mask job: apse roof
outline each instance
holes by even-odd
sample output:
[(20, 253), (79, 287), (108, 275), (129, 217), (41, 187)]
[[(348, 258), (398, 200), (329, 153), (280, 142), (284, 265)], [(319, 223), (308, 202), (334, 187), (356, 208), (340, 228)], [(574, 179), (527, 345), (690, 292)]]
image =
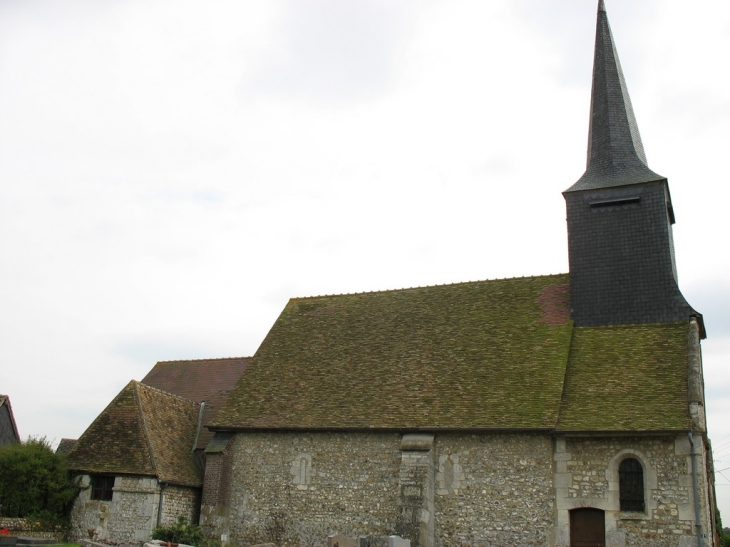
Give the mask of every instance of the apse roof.
[(69, 466), (71, 470), (89, 473), (146, 475), (155, 476), (162, 482), (193, 486), (200, 486), (203, 481), (191, 455), (199, 414), (199, 403), (160, 390), (132, 380), (91, 424), (68, 453)]

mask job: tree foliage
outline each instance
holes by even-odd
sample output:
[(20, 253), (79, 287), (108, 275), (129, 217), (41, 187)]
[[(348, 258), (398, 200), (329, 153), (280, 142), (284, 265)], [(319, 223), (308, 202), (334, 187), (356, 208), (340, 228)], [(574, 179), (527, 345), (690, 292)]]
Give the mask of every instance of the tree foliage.
[(0, 503), (3, 517), (21, 517), (53, 522), (58, 522), (66, 518), (78, 491), (68, 472), (65, 458), (58, 455), (53, 452), (48, 441), (44, 438), (30, 438), (23, 442), (0, 447)]
[(723, 528), (722, 520), (719, 508), (716, 507), (715, 514), (716, 530), (720, 538), (720, 547), (730, 547), (730, 534), (725, 534)]

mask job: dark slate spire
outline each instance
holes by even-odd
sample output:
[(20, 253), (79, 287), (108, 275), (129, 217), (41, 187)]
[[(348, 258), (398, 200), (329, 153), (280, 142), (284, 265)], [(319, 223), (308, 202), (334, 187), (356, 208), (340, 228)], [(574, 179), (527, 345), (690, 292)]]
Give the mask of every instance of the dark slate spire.
[(586, 172), (567, 192), (629, 185), (640, 183), (665, 179), (648, 168), (643, 146), (610, 28), (603, 0), (599, 0), (594, 60), (587, 165)]
[(696, 317), (704, 337), (701, 315), (688, 304), (678, 288), (672, 230), (674, 220), (667, 179), (649, 170), (609, 26), (603, 0), (599, 0), (591, 106), (587, 170), (577, 183), (563, 193), (566, 203), (570, 273), (571, 313), (575, 326), (582, 327), (676, 322)]

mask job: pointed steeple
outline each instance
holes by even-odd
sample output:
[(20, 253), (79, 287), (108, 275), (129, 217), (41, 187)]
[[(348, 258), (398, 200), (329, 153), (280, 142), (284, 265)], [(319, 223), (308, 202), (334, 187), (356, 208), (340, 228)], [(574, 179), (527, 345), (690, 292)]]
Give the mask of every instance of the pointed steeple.
[(603, 0), (599, 0), (598, 7), (591, 101), (591, 110), (586, 173), (566, 192), (628, 185), (665, 179), (648, 168), (643, 146), (610, 28)]

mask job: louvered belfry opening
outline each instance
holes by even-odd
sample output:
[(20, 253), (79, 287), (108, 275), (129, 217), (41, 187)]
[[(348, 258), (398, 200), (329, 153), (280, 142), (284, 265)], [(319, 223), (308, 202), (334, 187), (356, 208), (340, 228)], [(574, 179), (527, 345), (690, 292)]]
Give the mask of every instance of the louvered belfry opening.
[(645, 508), (644, 495), (643, 469), (641, 463), (637, 460), (633, 458), (627, 458), (620, 463), (619, 470), (620, 510), (626, 512), (644, 512)]

